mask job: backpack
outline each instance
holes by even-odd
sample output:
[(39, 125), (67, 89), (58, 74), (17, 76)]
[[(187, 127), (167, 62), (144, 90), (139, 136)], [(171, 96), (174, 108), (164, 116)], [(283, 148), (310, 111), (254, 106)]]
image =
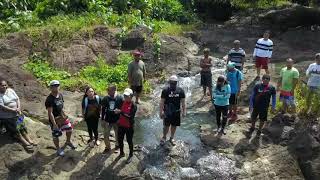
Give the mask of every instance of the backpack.
[[(84, 102), (84, 111), (86, 112), (88, 105), (88, 97), (85, 97)], [(97, 95), (95, 95), (96, 102), (99, 104), (100, 100), (100, 97)]]

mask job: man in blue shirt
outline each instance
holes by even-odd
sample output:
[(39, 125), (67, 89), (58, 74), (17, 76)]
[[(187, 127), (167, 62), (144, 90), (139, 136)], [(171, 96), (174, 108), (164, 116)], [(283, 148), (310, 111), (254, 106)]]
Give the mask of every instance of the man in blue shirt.
[(243, 78), (243, 73), (239, 70), (235, 68), (235, 63), (232, 63), (232, 62), (227, 65), (228, 70), (227, 71), (227, 79), (230, 85), (231, 89), (231, 95), (229, 101), (230, 106), (229, 111), (228, 117), (232, 117), (231, 118), (234, 122), (237, 118), (237, 101), (239, 94), (240, 96), (241, 85)]

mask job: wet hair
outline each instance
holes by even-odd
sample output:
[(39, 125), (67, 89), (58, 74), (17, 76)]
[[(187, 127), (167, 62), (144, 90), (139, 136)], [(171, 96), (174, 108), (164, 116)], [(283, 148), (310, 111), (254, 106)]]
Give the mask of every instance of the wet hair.
[(205, 48), (203, 51), (203, 53), (209, 53), (210, 51), (210, 49), (209, 48)]

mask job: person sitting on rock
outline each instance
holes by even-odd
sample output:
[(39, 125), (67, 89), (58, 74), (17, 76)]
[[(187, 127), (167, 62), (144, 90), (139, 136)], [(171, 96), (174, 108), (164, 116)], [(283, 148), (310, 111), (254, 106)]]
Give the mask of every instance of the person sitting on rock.
[(8, 89), (7, 81), (3, 80), (0, 80), (0, 120), (4, 125), (6, 129), (11, 135), (13, 137), (18, 139), (27, 150), (32, 150), (34, 145), (37, 145), (31, 139), (28, 135), (26, 127), (24, 123), (24, 117), (21, 111), (21, 106), (19, 97), (17, 95), (13, 89), (9, 88)]
[(273, 113), (275, 111), (276, 103), (276, 91), (275, 87), (270, 84), (269, 85), (270, 79), (270, 75), (266, 74), (262, 76), (262, 83), (256, 84), (254, 88), (253, 89), (250, 99), (250, 111), (252, 111), (251, 118), (252, 123), (250, 128), (249, 130), (249, 134), (253, 134), (252, 133), (255, 129), (255, 124), (257, 120), (258, 115), (260, 120), (259, 128), (257, 132), (258, 137), (259, 136), (264, 125), (267, 120), (268, 116), (268, 112), (271, 96), (272, 98), (272, 109)]
[(141, 60), (142, 54), (143, 53), (138, 50), (134, 50), (133, 53), (134, 61), (131, 62), (128, 66), (128, 79), (130, 87), (133, 91), (135, 96), (136, 96), (136, 100), (135, 103), (138, 104), (140, 103), (139, 100), (141, 94), (143, 89), (143, 84), (146, 78), (146, 70), (144, 62)]
[[(99, 120), (101, 112), (101, 101), (99, 96), (95, 94), (93, 88), (89, 87), (88, 86), (85, 90), (85, 94), (82, 101), (82, 114), (85, 121), (87, 125), (89, 136), (90, 138), (88, 142), (90, 146), (90, 147), (94, 147), (94, 145), (95, 145), (99, 146), (100, 144), (99, 138), (98, 129)], [(94, 140), (93, 137), (93, 133), (94, 135)]]
[(240, 47), (240, 42), (239, 40), (235, 40), (234, 43), (234, 48), (231, 49), (228, 54), (227, 64), (229, 64), (229, 62), (231, 62), (235, 63), (235, 68), (241, 71), (243, 70), (245, 59), (245, 51), (241, 48)]
[(114, 110), (115, 114), (120, 114), (119, 120), (118, 123), (118, 142), (120, 150), (120, 153), (119, 157), (121, 158), (125, 156), (124, 149), (124, 145), (123, 143), (124, 137), (125, 135), (129, 146), (129, 154), (128, 158), (126, 162), (127, 164), (131, 162), (133, 157), (133, 145), (134, 125), (134, 120), (137, 109), (137, 108), (136, 104), (132, 101), (133, 93), (133, 92), (130, 88), (126, 88), (123, 93), (124, 99), (122, 103), (121, 102), (121, 107), (120, 109), (116, 109)]
[(298, 82), (299, 76), (299, 71), (295, 68), (293, 66), (294, 61), (290, 58), (288, 58), (286, 67), (282, 68), (280, 72), (280, 78), (278, 82), (278, 86), (277, 89), (280, 90), (280, 101), (282, 101), (283, 105), (282, 112), (284, 113), (288, 112), (288, 108), (290, 108), (291, 107), (293, 112), (297, 111), (296, 110), (296, 106), (294, 97), (294, 93), (296, 86)]
[(231, 88), (231, 95), (229, 101), (230, 104), (228, 117), (230, 117), (232, 121), (238, 120), (237, 119), (237, 104), (238, 98), (240, 94), (242, 81), (243, 79), (243, 73), (239, 70), (235, 68), (235, 63), (230, 62), (227, 66), (228, 69), (227, 74), (226, 76)]
[[(173, 145), (175, 145), (174, 137), (176, 130), (177, 126), (180, 126), (181, 120), (181, 114), (184, 118), (186, 115), (186, 106), (185, 97), (186, 99), (185, 93), (183, 89), (179, 87), (177, 87), (178, 82), (178, 78), (176, 75), (172, 75), (169, 79), (169, 87), (167, 87), (163, 89), (161, 94), (160, 109), (160, 118), (163, 119), (163, 136), (160, 142), (160, 146), (164, 144), (166, 140), (166, 137), (170, 127), (171, 134), (169, 142)], [(181, 110), (182, 107), (182, 112)]]
[(108, 86), (108, 92), (107, 96), (104, 97), (102, 101), (102, 115), (101, 120), (102, 118), (102, 123), (101, 123), (104, 130), (104, 133), (105, 149), (103, 153), (104, 154), (108, 153), (111, 149), (110, 142), (109, 138), (111, 130), (113, 129), (114, 131), (116, 142), (115, 147), (116, 151), (119, 147), (118, 140), (117, 142), (118, 136), (118, 122), (120, 115), (115, 113), (115, 109), (121, 109), (122, 104), (123, 100), (122, 96), (117, 94), (117, 86), (112, 84)]
[(201, 85), (203, 88), (203, 97), (207, 96), (206, 95), (206, 89), (208, 86), (209, 92), (209, 94), (211, 98), (212, 88), (212, 74), (211, 69), (212, 65), (212, 61), (211, 57), (209, 57), (210, 50), (209, 48), (205, 48), (203, 52), (205, 57), (201, 58), (200, 62), (201, 72), (200, 71), (201, 77)]
[(309, 88), (309, 92), (307, 96), (307, 103), (306, 101), (307, 107), (307, 112), (310, 113), (311, 109), (311, 100), (316, 92), (320, 93), (320, 53), (317, 53), (315, 56), (315, 63), (310, 64), (306, 72), (308, 79), (307, 85)]
[(62, 156), (64, 155), (64, 151), (63, 148), (60, 148), (59, 142), (59, 138), (62, 134), (62, 130), (66, 132), (66, 137), (67, 137), (65, 145), (71, 147), (72, 149), (76, 149), (76, 147), (72, 144), (71, 139), (73, 128), (70, 121), (63, 110), (64, 106), (64, 101), (63, 96), (60, 92), (59, 88), (60, 86), (60, 82), (56, 80), (51, 80), (50, 85), (51, 92), (49, 95), (46, 99), (45, 104), (46, 109), (47, 109), (49, 121), (51, 127), (53, 139), (53, 141), (56, 147), (57, 151), (57, 155)]
[[(227, 122), (227, 116), (228, 112), (229, 100), (231, 94), (231, 90), (230, 86), (226, 80), (227, 79), (223, 76), (219, 76), (217, 80), (216, 87), (213, 91), (213, 103), (215, 108), (216, 114), (217, 125), (218, 127), (217, 132), (224, 134), (224, 129)], [(222, 116), (222, 124), (221, 121), (221, 114)]]
[(257, 76), (255, 80), (260, 80), (260, 74), (261, 68), (264, 69), (265, 69), (266, 74), (269, 74), (268, 65), (272, 56), (273, 48), (273, 44), (272, 40), (269, 39), (270, 35), (270, 31), (268, 30), (264, 32), (263, 37), (264, 38), (260, 38), (256, 43), (253, 54), (253, 59), (255, 60), (256, 66)]

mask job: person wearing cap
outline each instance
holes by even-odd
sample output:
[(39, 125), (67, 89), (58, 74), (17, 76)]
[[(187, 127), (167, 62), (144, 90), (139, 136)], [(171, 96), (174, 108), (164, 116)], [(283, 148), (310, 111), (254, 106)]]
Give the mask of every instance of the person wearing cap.
[(0, 121), (3, 122), (6, 129), (10, 134), (13, 137), (19, 140), (26, 149), (31, 151), (36, 143), (33, 142), (29, 136), (27, 132), (27, 129), (23, 120), (25, 118), (24, 117), (21, 111), (20, 99), (19, 98), (13, 89), (9, 88), (6, 80), (0, 80)]
[(233, 44), (234, 44), (234, 48), (231, 49), (228, 54), (227, 65), (230, 61), (231, 62), (235, 63), (235, 68), (241, 71), (243, 70), (245, 59), (245, 51), (241, 48), (240, 47), (240, 42), (239, 40), (235, 40)]
[(253, 54), (253, 59), (254, 59), (256, 63), (256, 67), (257, 75), (256, 80), (260, 80), (260, 74), (261, 68), (264, 69), (265, 69), (266, 74), (269, 74), (268, 65), (272, 56), (273, 48), (273, 41), (269, 39), (270, 35), (270, 31), (268, 30), (264, 32), (263, 37), (264, 38), (260, 38), (256, 43)]
[(181, 120), (181, 116), (185, 117), (186, 115), (186, 106), (185, 97), (186, 99), (185, 93), (183, 89), (177, 86), (178, 82), (178, 78), (176, 75), (172, 75), (169, 79), (169, 86), (163, 89), (161, 94), (160, 109), (160, 118), (163, 119), (163, 136), (160, 142), (160, 146), (161, 145), (165, 144), (166, 138), (170, 127), (171, 135), (169, 140), (172, 145), (175, 145), (174, 137), (176, 130), (177, 126), (180, 126)]
[(320, 93), (320, 53), (317, 53), (315, 56), (315, 63), (310, 64), (306, 72), (306, 74), (308, 78), (307, 86), (309, 87), (309, 92), (307, 96), (307, 111), (310, 112), (312, 106), (311, 105), (311, 100), (314, 96), (314, 95), (317, 91), (320, 95), (319, 91)]
[[(224, 129), (226, 125), (227, 121), (228, 108), (229, 104), (229, 100), (231, 93), (231, 88), (226, 79), (224, 76), (219, 76), (217, 80), (216, 86), (212, 94), (213, 94), (213, 98), (212, 100), (215, 107), (216, 115), (217, 126), (218, 126), (217, 132), (224, 134)], [(221, 121), (221, 114), (222, 116), (222, 124)]]
[(280, 101), (282, 101), (283, 107), (282, 106), (282, 111), (283, 113), (287, 113), (290, 107), (294, 113), (296, 110), (296, 106), (294, 98), (294, 93), (296, 86), (298, 82), (299, 76), (299, 71), (294, 67), (293, 66), (294, 62), (293, 59), (289, 58), (288, 57), (286, 67), (282, 68), (280, 72), (280, 78), (277, 85), (277, 90), (281, 91), (280, 92)]
[(230, 105), (229, 106), (229, 110), (228, 117), (230, 117), (233, 121), (237, 119), (237, 103), (239, 95), (240, 95), (241, 85), (243, 78), (243, 73), (239, 70), (235, 68), (235, 63), (231, 62), (227, 65), (227, 74), (226, 76), (231, 88), (231, 95), (229, 101)]
[(254, 88), (253, 89), (250, 99), (250, 111), (252, 111), (251, 117), (251, 121), (252, 123), (248, 133), (251, 135), (255, 129), (255, 124), (257, 120), (258, 116), (259, 116), (260, 121), (259, 128), (257, 132), (258, 137), (259, 136), (264, 125), (267, 120), (268, 116), (268, 111), (270, 104), (270, 100), (272, 97), (272, 111), (275, 112), (276, 102), (276, 88), (270, 84), (270, 75), (265, 74), (262, 78), (262, 83), (256, 84)]
[(200, 62), (201, 72), (200, 71), (201, 77), (201, 85), (203, 88), (203, 96), (206, 96), (206, 89), (208, 86), (209, 92), (209, 94), (211, 98), (212, 84), (212, 74), (211, 69), (212, 65), (212, 61), (211, 57), (209, 57), (210, 50), (209, 48), (205, 48), (203, 52), (205, 57), (201, 58)]
[(123, 98), (122, 96), (117, 94), (117, 89), (116, 85), (110, 84), (108, 87), (108, 92), (107, 96), (104, 97), (102, 101), (102, 118), (101, 116), (102, 122), (102, 126), (104, 130), (104, 135), (105, 149), (103, 153), (104, 154), (110, 152), (111, 148), (109, 137), (112, 129), (114, 130), (115, 138), (116, 139), (115, 148), (116, 150), (119, 149), (119, 145), (117, 140), (118, 138), (118, 125), (117, 123), (119, 119), (120, 115), (115, 113), (115, 109), (121, 109), (122, 104), (123, 102)]
[(123, 101), (119, 109), (116, 108), (114, 111), (115, 114), (119, 114), (120, 116), (118, 122), (118, 142), (120, 150), (120, 153), (119, 157), (121, 158), (125, 156), (124, 149), (124, 143), (123, 145), (124, 136), (126, 136), (126, 139), (129, 146), (129, 155), (126, 162), (127, 164), (131, 162), (133, 157), (133, 145), (134, 125), (134, 120), (137, 109), (137, 108), (136, 104), (132, 101), (133, 93), (133, 92), (130, 88), (126, 88), (124, 91), (123, 96)]
[(59, 138), (62, 134), (63, 130), (64, 132), (65, 130), (67, 139), (66, 140), (65, 146), (68, 146), (73, 149), (77, 148), (72, 144), (71, 139), (73, 128), (70, 121), (66, 115), (63, 110), (64, 106), (64, 101), (63, 96), (60, 92), (59, 88), (60, 86), (60, 82), (56, 80), (52, 80), (50, 83), (50, 88), (51, 92), (46, 99), (45, 104), (45, 106), (47, 110), (49, 121), (51, 127), (54, 145), (56, 146), (57, 151), (57, 155), (62, 156), (64, 155), (64, 150), (60, 147), (59, 142)]
[(136, 97), (135, 102), (136, 104), (140, 104), (139, 99), (143, 89), (143, 84), (146, 78), (146, 70), (144, 62), (141, 60), (142, 54), (143, 53), (138, 50), (134, 50), (133, 53), (134, 60), (128, 65), (128, 78), (129, 84), (134, 93), (135, 97)]

